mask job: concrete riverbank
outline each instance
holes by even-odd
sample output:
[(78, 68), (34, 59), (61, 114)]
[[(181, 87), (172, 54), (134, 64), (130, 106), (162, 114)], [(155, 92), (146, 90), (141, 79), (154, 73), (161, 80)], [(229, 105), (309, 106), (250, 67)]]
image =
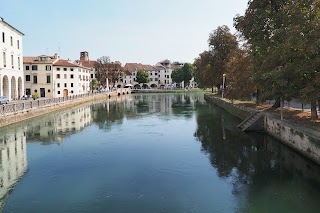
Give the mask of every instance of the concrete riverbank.
[[(77, 98), (71, 98), (63, 99), (63, 101), (52, 101), (48, 103), (50, 104), (45, 104), (41, 105), (39, 101), (34, 101), (30, 102), (32, 107), (32, 105), (37, 107), (21, 108), (23, 109), (8, 111), (9, 112), (1, 111), (3, 112), (0, 116), (0, 127), (6, 126), (15, 123), (35, 117), (39, 116), (56, 111), (65, 109), (73, 107), (87, 102), (105, 99), (114, 98), (123, 95), (127, 95), (131, 93), (131, 89), (117, 89), (117, 90), (110, 92), (103, 93), (89, 94), (85, 96), (81, 96)], [(8, 107), (6, 108), (18, 109), (17, 104), (10, 106), (2, 106), (3, 108)], [(25, 107), (29, 102), (27, 101), (21, 103), (18, 105), (22, 105)], [(32, 103), (33, 102), (39, 103), (37, 105)], [(48, 102), (47, 100), (43, 100), (43, 102)]]
[[(304, 156), (310, 159), (319, 165), (320, 165), (320, 132), (314, 130), (300, 125), (289, 122), (285, 120), (281, 120), (270, 113), (265, 113), (259, 124), (258, 122), (251, 130), (259, 129), (264, 131), (275, 138), (292, 148)], [(222, 108), (243, 120), (252, 114), (256, 112), (256, 110), (245, 107), (232, 104), (232, 103), (217, 97), (212, 94), (205, 94), (205, 99)]]

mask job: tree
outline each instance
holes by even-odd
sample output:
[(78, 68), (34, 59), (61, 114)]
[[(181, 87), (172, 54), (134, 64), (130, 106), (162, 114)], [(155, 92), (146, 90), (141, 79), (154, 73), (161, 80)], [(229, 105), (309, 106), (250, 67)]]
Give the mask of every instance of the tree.
[(182, 74), (182, 78), (184, 82), (184, 85), (187, 86), (188, 86), (190, 81), (192, 78), (194, 73), (194, 69), (193, 65), (189, 63), (185, 63), (183, 67), (181, 69)]
[(222, 75), (228, 72), (228, 64), (232, 54), (235, 51), (239, 48), (236, 36), (230, 33), (230, 29), (226, 26), (220, 26), (209, 35), (208, 43), (209, 45), (209, 51), (205, 51), (199, 55), (199, 57), (195, 59), (194, 65), (195, 67), (195, 76), (196, 80), (201, 88), (212, 87), (212, 92), (214, 86), (220, 88), (222, 80)]
[(260, 89), (264, 98), (275, 98), (278, 104), (281, 97), (287, 100), (294, 98), (310, 101), (312, 106), (312, 118), (317, 119), (317, 114), (315, 104), (319, 96), (319, 70), (320, 66), (318, 57), (320, 41), (320, 19), (319, 15), (320, 9), (319, 1), (309, 0), (284, 0), (274, 1), (250, 0), (244, 16), (237, 16), (235, 19), (235, 26), (245, 37), (251, 46), (252, 57), (254, 66), (254, 79), (256, 80), (258, 89)]
[(121, 63), (116, 61), (117, 62), (111, 62), (110, 58), (107, 56), (103, 56), (99, 58), (98, 58), (94, 65), (96, 72), (96, 74), (97, 80), (101, 83), (99, 84), (105, 86), (106, 84), (107, 79), (113, 82), (113, 86), (115, 86), (115, 84), (117, 81), (122, 79), (122, 70)]
[(94, 65), (97, 80), (101, 83), (99, 84), (106, 86), (106, 82), (108, 78), (109, 73), (109, 69), (108, 65), (110, 64), (110, 60), (109, 56), (103, 56), (99, 58), (98, 58)]
[(203, 53), (199, 54), (199, 57), (195, 59), (194, 63), (193, 64), (195, 69), (194, 72), (195, 81), (198, 83), (198, 87), (201, 88), (206, 89), (204, 88), (209, 88), (213, 87), (213, 75), (210, 75), (213, 73), (210, 73), (211, 67), (210, 61), (211, 59), (211, 53), (208, 51), (204, 51)]
[(176, 68), (172, 71), (171, 77), (174, 83), (175, 82), (179, 84), (183, 81), (183, 77), (182, 68), (180, 67)]
[(232, 100), (234, 99), (251, 100), (252, 94), (256, 92), (256, 85), (253, 78), (253, 69), (252, 58), (249, 51), (245, 45), (243, 48), (233, 52), (232, 56), (227, 66), (228, 68), (228, 75), (226, 76), (227, 82), (227, 86), (225, 94), (226, 97)]
[(143, 70), (139, 70), (137, 73), (136, 77), (136, 81), (140, 84), (141, 83), (145, 84), (149, 82), (149, 76), (147, 72)]
[(177, 83), (180, 83), (184, 81), (186, 87), (187, 86), (189, 85), (189, 81), (192, 79), (194, 71), (194, 69), (193, 65), (189, 63), (185, 63), (183, 67), (179, 67), (174, 69), (171, 75), (172, 80)]

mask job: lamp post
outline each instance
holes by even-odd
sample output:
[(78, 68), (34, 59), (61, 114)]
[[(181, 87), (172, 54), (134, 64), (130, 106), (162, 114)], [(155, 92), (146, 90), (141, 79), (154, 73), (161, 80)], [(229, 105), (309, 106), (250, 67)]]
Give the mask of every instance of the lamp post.
[(222, 100), (224, 97), (224, 92), (225, 82), (226, 74), (223, 74), (223, 78), (222, 89)]

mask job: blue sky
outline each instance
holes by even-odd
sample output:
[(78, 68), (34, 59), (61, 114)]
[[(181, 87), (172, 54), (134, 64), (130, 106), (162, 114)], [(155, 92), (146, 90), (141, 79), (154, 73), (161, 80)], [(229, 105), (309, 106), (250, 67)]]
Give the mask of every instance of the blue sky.
[(188, 62), (192, 63), (199, 54), (208, 48), (207, 41), (210, 33), (219, 26), (226, 25), (234, 32), (233, 19), (236, 14), (243, 15), (247, 6), (247, 0), (115, 0), (63, 0), (48, 1), (32, 0), (12, 0), (1, 2), (0, 15), (4, 20), (18, 29), (25, 34), (23, 42), (24, 56), (35, 56), (43, 54), (52, 55), (59, 52), (59, 45), (61, 58), (75, 60), (79, 58), (80, 51), (88, 51), (90, 59), (94, 60), (102, 56), (108, 56), (114, 61), (119, 61), (123, 64), (129, 62), (134, 62), (155, 65), (159, 60), (168, 59), (175, 61)]

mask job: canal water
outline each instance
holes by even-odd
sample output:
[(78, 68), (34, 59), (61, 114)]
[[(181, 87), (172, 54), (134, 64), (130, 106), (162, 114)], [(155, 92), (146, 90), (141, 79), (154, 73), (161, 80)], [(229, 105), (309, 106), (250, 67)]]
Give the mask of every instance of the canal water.
[(236, 127), (240, 120), (221, 109), (204, 102), (203, 93), (178, 93), (176, 94), (136, 94), (114, 100), (107, 100), (97, 103), (89, 103), (67, 111), (58, 112), (0, 129), (0, 212), (47, 212), (135, 212), (139, 213), (164, 212), (176, 213), (211, 212), (320, 212), (320, 168), (267, 135), (255, 133), (248, 134), (240, 132)]

